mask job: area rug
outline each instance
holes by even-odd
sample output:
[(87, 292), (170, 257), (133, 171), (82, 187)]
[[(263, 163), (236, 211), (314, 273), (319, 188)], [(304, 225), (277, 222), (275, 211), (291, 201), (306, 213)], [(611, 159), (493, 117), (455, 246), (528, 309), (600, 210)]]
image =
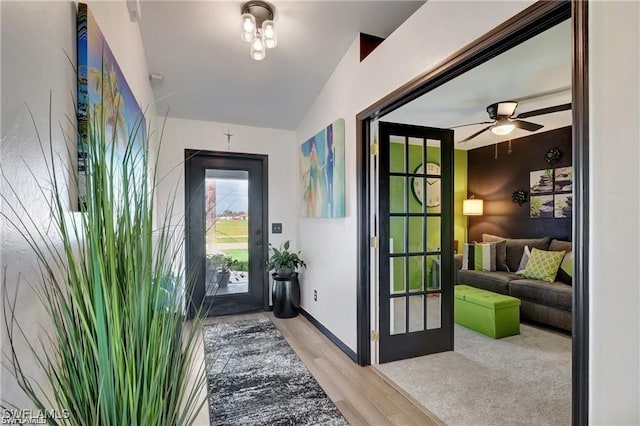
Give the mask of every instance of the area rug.
[(571, 338), (561, 333), (521, 323), (521, 335), (495, 340), (461, 326), (455, 325), (455, 351), (389, 363), (376, 366), (379, 370), (449, 425), (571, 425)]
[(346, 420), (325, 393), (268, 317), (252, 319), (204, 326), (203, 333), (208, 380), (210, 421), (212, 425), (348, 425)]

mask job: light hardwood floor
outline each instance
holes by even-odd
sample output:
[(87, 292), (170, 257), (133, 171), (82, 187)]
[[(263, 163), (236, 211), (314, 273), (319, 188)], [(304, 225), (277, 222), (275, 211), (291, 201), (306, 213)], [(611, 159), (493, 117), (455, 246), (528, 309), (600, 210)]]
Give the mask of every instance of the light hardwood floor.
[[(272, 313), (252, 314), (208, 319), (207, 323), (232, 321), (260, 316), (266, 316), (270, 318), (327, 394), (351, 425), (443, 425), (444, 423), (426, 409), (417, 405), (387, 382), (376, 370), (370, 367), (362, 367), (356, 364), (339, 349), (302, 315), (291, 319), (279, 319), (274, 317)], [(200, 421), (206, 422), (205, 417), (200, 415)]]

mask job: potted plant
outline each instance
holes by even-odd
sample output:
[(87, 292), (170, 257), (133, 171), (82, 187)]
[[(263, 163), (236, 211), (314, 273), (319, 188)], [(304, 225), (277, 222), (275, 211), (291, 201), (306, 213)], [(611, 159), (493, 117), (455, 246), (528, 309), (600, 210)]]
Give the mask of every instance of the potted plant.
[[(70, 177), (58, 170), (57, 161), (64, 156), (54, 150), (52, 133), (47, 143), (40, 139), (42, 156), (48, 167), (42, 181), (34, 181), (49, 206), (50, 223), (45, 233), (36, 226), (40, 216), (24, 198), (22, 184), (3, 172), (0, 199), (7, 208), (0, 213), (2, 223), (20, 235), (38, 260), (40, 276), (35, 284), (49, 327), (34, 340), (18, 314), (16, 303), (21, 286), (19, 275), (14, 296), (8, 292), (5, 274), (3, 305), (6, 337), (3, 341), (3, 364), (40, 414), (37, 418), (51, 424), (88, 425), (186, 425), (195, 423), (198, 412), (207, 401), (199, 392), (207, 385), (203, 361), (198, 355), (202, 314), (197, 312), (189, 327), (184, 326), (183, 310), (185, 302), (182, 291), (190, 282), (181, 271), (179, 237), (166, 219), (156, 221), (156, 176), (146, 133), (139, 151), (134, 143), (145, 122), (138, 121), (122, 145), (125, 155), (121, 158), (113, 154), (116, 146), (115, 136), (120, 134), (121, 119), (108, 125), (116, 101), (92, 105), (88, 110), (86, 141), (86, 203), (81, 203), (82, 215), (69, 215), (68, 185), (80, 182), (77, 171)], [(2, 395), (1, 408), (22, 412), (16, 401), (7, 401), (17, 395)], [(23, 362), (24, 349), (19, 346), (20, 341), (28, 342), (27, 353), (34, 358), (34, 362)], [(35, 379), (32, 370), (38, 365), (46, 383)], [(51, 409), (60, 407), (62, 417), (50, 417)], [(168, 219), (171, 206), (166, 206), (164, 216)], [(74, 169), (62, 165), (66, 173)]]
[(289, 318), (297, 316), (300, 305), (300, 291), (297, 268), (307, 266), (300, 256), (300, 252), (289, 252), (290, 243), (287, 239), (280, 250), (270, 245), (272, 254), (266, 265), (269, 271), (276, 270), (272, 275), (273, 279), (272, 298), (274, 315), (279, 318)]
[(211, 281), (217, 283), (219, 287), (227, 286), (227, 285), (233, 273), (235, 281), (237, 281), (244, 276), (244, 272), (241, 271), (242, 267), (241, 262), (229, 256), (220, 253), (218, 254), (211, 254), (207, 255), (207, 270), (213, 272), (211, 275), (207, 273), (207, 275)]
[(290, 246), (290, 242), (288, 239), (283, 245), (281, 249), (278, 249), (269, 244), (272, 254), (267, 263), (267, 267), (268, 271), (275, 270), (275, 274), (282, 276), (292, 276), (299, 267), (306, 267), (305, 262), (301, 259), (299, 250), (297, 253), (288, 251)]

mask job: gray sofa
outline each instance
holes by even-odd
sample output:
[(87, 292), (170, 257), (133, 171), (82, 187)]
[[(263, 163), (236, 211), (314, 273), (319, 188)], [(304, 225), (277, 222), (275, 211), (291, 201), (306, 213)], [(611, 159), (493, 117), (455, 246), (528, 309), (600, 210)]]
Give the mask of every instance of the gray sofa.
[[(571, 278), (560, 272), (553, 283), (525, 278), (521, 275), (516, 273), (522, 257), (525, 245), (543, 250), (560, 251), (572, 251), (572, 242), (558, 240), (545, 237), (534, 239), (506, 239), (506, 261), (500, 262), (500, 254), (497, 255), (497, 271), (491, 272), (472, 270), (461, 270), (462, 262), (462, 254), (455, 255), (456, 267), (456, 284), (464, 284), (502, 294), (510, 295), (521, 300), (521, 319), (535, 322), (558, 328), (567, 331), (571, 331), (572, 319), (572, 291)], [(483, 233), (483, 242), (498, 241), (503, 238)]]

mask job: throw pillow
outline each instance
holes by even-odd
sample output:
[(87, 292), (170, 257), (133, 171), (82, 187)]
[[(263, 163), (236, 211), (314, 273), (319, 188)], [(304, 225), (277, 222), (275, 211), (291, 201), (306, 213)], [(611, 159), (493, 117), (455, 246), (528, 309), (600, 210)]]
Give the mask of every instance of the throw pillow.
[(482, 235), (482, 241), (485, 242), (497, 242), (508, 239), (508, 238), (500, 236), (484, 233)]
[(523, 274), (530, 257), (530, 251), (529, 247), (525, 245), (523, 252), (522, 258), (521, 258), (519, 266), (516, 273), (521, 274)]
[(496, 242), (496, 270), (501, 271), (505, 271), (510, 272), (506, 261), (506, 246), (507, 240), (506, 238), (493, 235), (489, 234), (482, 234), (482, 238), (483, 242)]
[(476, 243), (474, 250), (474, 270), (491, 271), (496, 271), (496, 249), (497, 243)]
[(462, 265), (461, 270), (474, 270), (475, 263), (474, 259), (475, 251), (475, 243), (464, 243)]
[(506, 248), (507, 256), (507, 264), (510, 271), (517, 271), (518, 266), (523, 254), (524, 245), (528, 245), (531, 250), (534, 247), (543, 250), (549, 250), (550, 237), (545, 237), (543, 238), (508, 239)]
[(554, 281), (561, 263), (565, 255), (565, 251), (548, 251), (540, 250), (534, 247), (531, 252), (527, 265), (523, 273), (523, 277), (531, 279), (536, 279), (553, 283)]
[(572, 284), (573, 274), (573, 255), (572, 251), (568, 251), (565, 255), (560, 265), (557, 276), (557, 280), (567, 284)]

